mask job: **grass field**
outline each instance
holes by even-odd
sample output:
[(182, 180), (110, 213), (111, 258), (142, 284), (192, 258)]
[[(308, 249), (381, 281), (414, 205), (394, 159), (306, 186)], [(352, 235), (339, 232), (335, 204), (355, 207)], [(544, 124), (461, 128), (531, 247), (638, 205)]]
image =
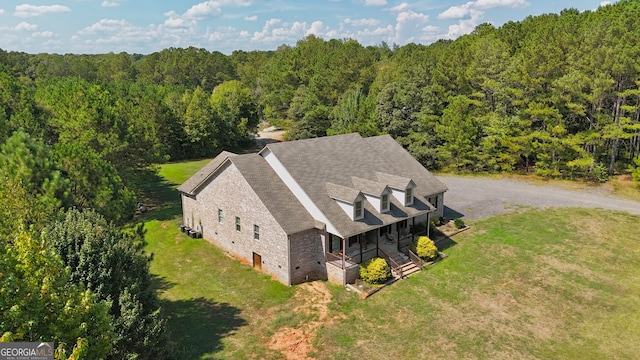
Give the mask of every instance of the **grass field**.
[(294, 356), (324, 359), (453, 358), (522, 359), (545, 358), (591, 359), (610, 358), (635, 358), (640, 351), (640, 284), (638, 280), (640, 247), (637, 231), (640, 217), (619, 213), (579, 209), (533, 210), (505, 215), (472, 223), (472, 229), (455, 237), (455, 244), (446, 250), (448, 258), (409, 278), (398, 282), (365, 300), (339, 286), (322, 282), (286, 287), (223, 253), (205, 241), (190, 239), (179, 232), (179, 195), (172, 189), (203, 163), (163, 164), (150, 190), (157, 189), (158, 207), (147, 214), (148, 250), (155, 255), (150, 269), (156, 276), (174, 342), (181, 358), (239, 358), (274, 359)]

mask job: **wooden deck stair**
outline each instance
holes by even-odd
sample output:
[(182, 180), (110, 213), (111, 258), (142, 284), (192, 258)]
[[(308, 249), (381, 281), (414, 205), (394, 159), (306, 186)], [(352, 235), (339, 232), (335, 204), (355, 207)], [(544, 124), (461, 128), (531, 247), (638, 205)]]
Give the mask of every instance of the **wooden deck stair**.
[(406, 255), (396, 250), (391, 250), (385, 249), (386, 252), (390, 259), (398, 265), (400, 269), (394, 269), (393, 263), (389, 264), (392, 268), (392, 275), (397, 278), (405, 277), (416, 272), (420, 271), (420, 268), (413, 263)]

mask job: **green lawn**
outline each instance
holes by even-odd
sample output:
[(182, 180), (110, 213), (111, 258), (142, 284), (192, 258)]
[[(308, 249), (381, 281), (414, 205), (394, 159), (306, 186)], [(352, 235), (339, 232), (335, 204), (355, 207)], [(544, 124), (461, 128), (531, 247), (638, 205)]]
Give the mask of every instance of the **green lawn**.
[(318, 336), (308, 338), (314, 348), (311, 355), (320, 359), (457, 358), (517, 359), (538, 358), (596, 359), (605, 358), (635, 358), (640, 351), (640, 282), (636, 279), (640, 269), (637, 229), (640, 217), (626, 214), (583, 209), (533, 210), (501, 216), (471, 223), (472, 229), (454, 237), (455, 245), (446, 250), (448, 258), (407, 279), (397, 282), (365, 300), (339, 286), (327, 284), (332, 297), (328, 305), (329, 315), (322, 317), (317, 297), (309, 298), (304, 286), (286, 287), (223, 253), (205, 241), (190, 239), (179, 232), (179, 196), (169, 190), (206, 162), (162, 165), (156, 182), (161, 197), (173, 205), (157, 207), (162, 216), (155, 216), (153, 209), (147, 216), (148, 250), (155, 255), (150, 269), (156, 276), (172, 333), (172, 339), (182, 358), (284, 358), (282, 353), (272, 348), (274, 335), (290, 328), (304, 332), (311, 328)]

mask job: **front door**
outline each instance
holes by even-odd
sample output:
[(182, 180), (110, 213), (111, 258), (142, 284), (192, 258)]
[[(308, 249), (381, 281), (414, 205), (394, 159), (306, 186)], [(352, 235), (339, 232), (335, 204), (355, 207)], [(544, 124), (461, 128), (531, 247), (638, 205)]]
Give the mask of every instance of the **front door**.
[(253, 267), (261, 271), (262, 269), (262, 264), (261, 255), (257, 254), (258, 253), (253, 253)]

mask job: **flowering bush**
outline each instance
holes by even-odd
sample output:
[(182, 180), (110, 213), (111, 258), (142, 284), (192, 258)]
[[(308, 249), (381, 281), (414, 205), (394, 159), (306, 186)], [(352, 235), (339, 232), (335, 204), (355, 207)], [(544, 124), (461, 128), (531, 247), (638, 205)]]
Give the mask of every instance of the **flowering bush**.
[(426, 236), (420, 236), (412, 242), (411, 246), (411, 250), (417, 255), (421, 258), (425, 260), (433, 260), (437, 256), (438, 250), (433, 241)]
[(367, 283), (372, 284), (382, 284), (386, 282), (391, 276), (391, 271), (389, 266), (385, 260), (381, 258), (375, 258), (363, 262), (360, 266), (360, 278)]

